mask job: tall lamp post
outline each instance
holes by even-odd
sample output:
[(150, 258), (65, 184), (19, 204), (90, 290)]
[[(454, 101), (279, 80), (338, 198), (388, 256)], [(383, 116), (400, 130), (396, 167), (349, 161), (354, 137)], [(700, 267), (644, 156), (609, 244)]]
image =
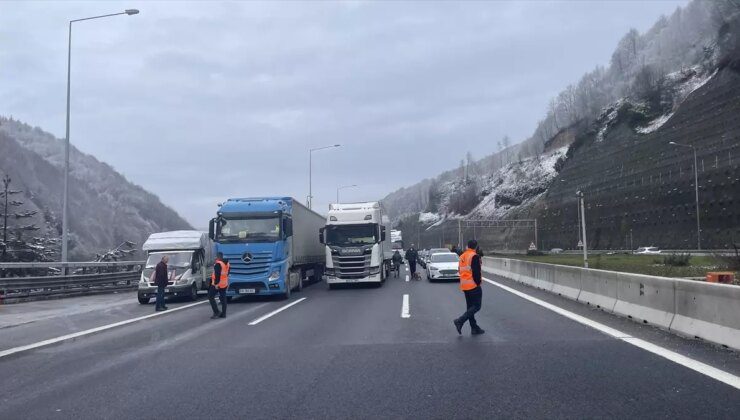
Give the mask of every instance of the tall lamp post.
[(308, 205), (308, 209), (312, 209), (313, 196), (312, 195), (312, 153), (316, 151), (321, 150), (332, 148), (340, 147), (340, 144), (333, 145), (327, 146), (317, 148), (309, 149), (309, 186)]
[(588, 268), (588, 258), (587, 249), (586, 230), (585, 210), (584, 199), (584, 193), (580, 190), (576, 192), (579, 203), (579, 212), (581, 216), (580, 218), (582, 226), (582, 237), (584, 268)]
[(65, 150), (64, 182), (63, 193), (62, 224), (62, 253), (61, 257), (63, 263), (68, 262), (68, 221), (69, 165), (70, 143), (70, 104), (71, 58), (71, 50), (72, 24), (76, 22), (103, 18), (121, 15), (134, 15), (140, 12), (136, 9), (127, 9), (122, 12), (77, 19), (69, 21), (68, 50), (67, 87), (66, 108)]
[(698, 167), (697, 152), (695, 146), (684, 144), (680, 144), (672, 141), (668, 144), (679, 147), (683, 147), (692, 149), (694, 158), (695, 191), (696, 220), (697, 228), (697, 250), (701, 250), (701, 231), (700, 224), (699, 201), (698, 178)]
[(354, 184), (352, 185), (339, 186), (337, 187), (337, 191), (336, 202), (339, 203), (340, 203), (339, 194), (342, 189), (358, 187)]

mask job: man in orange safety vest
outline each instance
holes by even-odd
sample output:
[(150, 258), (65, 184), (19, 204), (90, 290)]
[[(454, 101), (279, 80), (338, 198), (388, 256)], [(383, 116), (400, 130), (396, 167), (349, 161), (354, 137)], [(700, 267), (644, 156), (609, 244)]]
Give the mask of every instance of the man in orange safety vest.
[[(208, 292), (208, 297), (213, 313), (211, 319), (220, 318), (226, 318), (226, 313), (227, 303), (226, 292), (228, 287), (229, 263), (223, 261), (223, 253), (219, 252), (217, 255), (214, 265), (214, 271), (211, 277), (211, 283)], [(221, 311), (219, 312), (218, 307), (215, 301), (215, 295), (218, 293), (221, 304)]]
[(462, 316), (454, 320), (453, 322), (459, 334), (462, 334), (462, 328), (465, 322), (468, 320), (471, 328), (471, 334), (476, 335), (483, 334), (485, 331), (479, 327), (474, 315), (481, 309), (482, 301), (482, 288), (481, 261), (480, 257), (476, 251), (478, 247), (477, 241), (473, 239), (468, 242), (466, 251), (459, 257), (459, 266), (460, 288), (464, 293), (466, 302), (467, 310)]

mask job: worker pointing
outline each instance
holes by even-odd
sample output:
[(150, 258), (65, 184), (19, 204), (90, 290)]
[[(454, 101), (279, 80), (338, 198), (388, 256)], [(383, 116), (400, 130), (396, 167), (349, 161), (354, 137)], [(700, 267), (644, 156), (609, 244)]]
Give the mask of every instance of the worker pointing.
[[(228, 262), (223, 262), (223, 253), (219, 252), (217, 255), (214, 266), (214, 271), (211, 277), (211, 283), (208, 292), (208, 297), (213, 313), (211, 319), (220, 318), (225, 318), (227, 305), (226, 293), (228, 286), (228, 278), (230, 266)], [(221, 312), (218, 311), (218, 307), (215, 301), (215, 296), (217, 292), (221, 303)]]
[(474, 315), (481, 309), (482, 301), (482, 291), (481, 258), (476, 251), (478, 247), (477, 240), (470, 240), (467, 245), (468, 249), (459, 257), (459, 266), (460, 288), (464, 293), (466, 302), (467, 310), (462, 316), (454, 320), (453, 322), (459, 334), (462, 334), (462, 327), (468, 320), (471, 328), (471, 334), (476, 335), (483, 334), (485, 331), (479, 327)]

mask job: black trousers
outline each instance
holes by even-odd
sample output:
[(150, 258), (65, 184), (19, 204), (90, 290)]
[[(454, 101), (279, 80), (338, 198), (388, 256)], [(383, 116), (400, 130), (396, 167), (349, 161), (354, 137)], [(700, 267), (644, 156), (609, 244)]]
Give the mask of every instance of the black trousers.
[(471, 328), (474, 330), (479, 328), (476, 320), (474, 315), (481, 309), (482, 303), (482, 288), (479, 286), (474, 289), (466, 291), (464, 291), (467, 308), (466, 312), (459, 318), (462, 322), (469, 321)]
[(409, 260), (408, 259), (410, 272), (412, 276), (416, 273), (416, 265), (417, 261), (415, 260)]
[[(217, 289), (215, 286), (211, 285), (208, 291), (208, 299), (212, 308), (214, 315), (218, 315), (225, 316), (227, 307), (226, 290), (225, 288), (221, 289)], [(215, 299), (216, 294), (218, 294), (221, 305), (221, 311), (219, 312)]]

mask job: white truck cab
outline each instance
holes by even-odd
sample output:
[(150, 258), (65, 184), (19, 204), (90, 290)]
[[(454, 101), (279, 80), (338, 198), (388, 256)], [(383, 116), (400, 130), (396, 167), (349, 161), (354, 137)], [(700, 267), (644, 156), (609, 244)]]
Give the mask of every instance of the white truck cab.
[(362, 202), (364, 203), (331, 204), (327, 216), (325, 227), (320, 230), (321, 242), (325, 245), (326, 259), (326, 268), (325, 273), (326, 281), (330, 289), (334, 284), (345, 283), (380, 283), (384, 282), (388, 274), (391, 253), (390, 238), (386, 238), (386, 224), (388, 219), (384, 215), (383, 209), (380, 202)]

